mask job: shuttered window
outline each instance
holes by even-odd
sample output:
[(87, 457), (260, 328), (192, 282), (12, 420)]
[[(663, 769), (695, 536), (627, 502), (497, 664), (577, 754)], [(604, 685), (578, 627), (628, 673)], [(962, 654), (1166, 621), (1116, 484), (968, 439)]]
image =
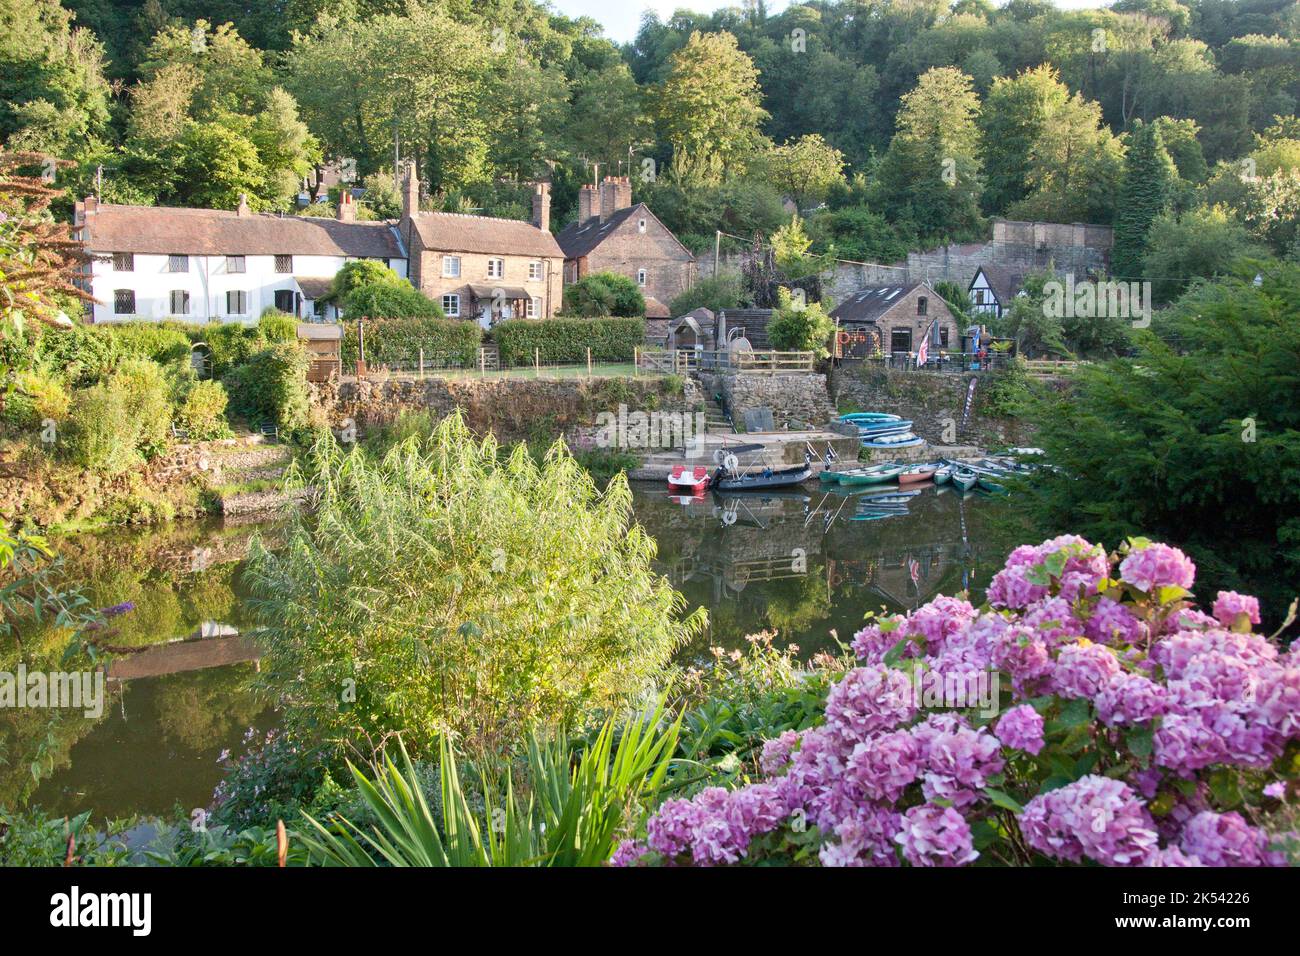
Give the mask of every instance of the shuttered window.
[(189, 315), (190, 296), (187, 290), (173, 290), (170, 294), (170, 314), (175, 315)]

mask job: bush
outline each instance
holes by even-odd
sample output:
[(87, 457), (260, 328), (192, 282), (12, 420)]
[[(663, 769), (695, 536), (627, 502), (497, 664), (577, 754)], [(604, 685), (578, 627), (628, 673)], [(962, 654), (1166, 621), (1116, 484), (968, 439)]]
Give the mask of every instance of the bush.
[(735, 309), (741, 307), (742, 288), (739, 275), (729, 273), (718, 276), (702, 279), (696, 282), (691, 288), (674, 298), (670, 306), (670, 311), (674, 317), (685, 315), (701, 307), (709, 309), (715, 313), (725, 309)]
[(194, 441), (204, 441), (227, 437), (231, 434), (224, 414), (229, 399), (226, 390), (220, 382), (210, 380), (196, 382), (186, 395), (176, 411), (176, 422), (186, 430), (190, 439)]
[(591, 273), (573, 284), (566, 287), (564, 291), (565, 310), (567, 314), (582, 317), (644, 317), (646, 309), (645, 299), (637, 283), (627, 276), (610, 272)]
[(212, 366), (211, 373), (214, 378), (221, 378), (237, 366), (245, 362), (267, 343), (258, 328), (246, 326), (240, 323), (233, 322), (212, 326), (206, 329), (202, 340), (208, 347)]
[(594, 362), (629, 362), (633, 360), (636, 348), (645, 342), (645, 319), (629, 318), (606, 318), (601, 319), (554, 319), (541, 321), (521, 319), (508, 320), (495, 325), (492, 335), (497, 344), (502, 363), (508, 365), (528, 365), (534, 362), (534, 349), (540, 350), (540, 361), (551, 363), (585, 363), (589, 347)]
[(6, 423), (22, 429), (39, 428), (44, 420), (62, 421), (69, 412), (71, 397), (57, 377), (44, 371), (26, 371), (17, 373), (14, 389), (4, 399), (3, 410), (0, 415)]
[(390, 268), (377, 260), (360, 259), (346, 263), (334, 277), (329, 297), (330, 301), (343, 302), (354, 289), (363, 286), (386, 283), (395, 284), (404, 281)]
[(294, 316), (269, 307), (258, 319), (257, 330), (262, 340), (269, 344), (280, 342), (296, 342), (299, 320)]
[(776, 312), (768, 324), (767, 333), (770, 344), (777, 350), (812, 352), (823, 359), (829, 354), (828, 345), (830, 337), (834, 330), (834, 323), (820, 304), (811, 303), (799, 308), (795, 307), (788, 289), (783, 287), (778, 290), (778, 300)]
[(575, 726), (590, 709), (628, 703), (656, 682), (675, 648), (702, 629), (702, 613), (680, 620), (685, 601), (652, 569), (653, 542), (629, 519), (631, 494), (625, 480), (616, 476), (603, 494), (558, 442), (540, 467), (521, 445), (503, 463), (493, 438), (477, 442), (456, 413), (424, 441), (408, 441), (378, 461), (363, 453), (344, 454), (327, 435), (318, 445), (304, 480), (321, 491), (316, 515), (296, 521), (284, 546), (272, 552), (256, 546), (246, 571), (270, 653), (262, 663), (268, 686), (282, 688), (279, 704), (287, 730), (321, 741), (378, 740), (398, 729), (416, 755), (429, 755), (443, 733), (454, 733), (473, 751), (507, 752), (529, 732)]
[(62, 371), (71, 387), (81, 387), (102, 381), (111, 373), (122, 353), (117, 340), (107, 326), (88, 326), (81, 323), (65, 329), (43, 328), (36, 346), (35, 364)]
[(861, 664), (828, 689), (818, 725), (787, 730), (763, 746), (758, 780), (733, 790), (707, 789), (691, 800), (665, 801), (646, 828), (646, 841), (626, 842), (615, 856), (616, 863), (796, 864), (816, 858), (825, 866), (879, 865), (956, 866), (979, 863), (1038, 866), (1053, 862), (1113, 866), (1277, 866), (1296, 852), (1295, 814), (1285, 805), (1297, 782), (1293, 757), (1300, 730), (1294, 718), (1300, 655), (1251, 630), (1261, 610), (1253, 597), (1222, 591), (1207, 614), (1189, 602), (1195, 567), (1178, 549), (1134, 538), (1113, 555), (1075, 535), (1017, 548), (988, 587), (988, 604), (977, 609), (962, 598), (940, 596), (916, 611), (875, 620), (855, 635), (852, 647)]
[[(369, 365), (390, 364), (416, 364), (422, 348), (427, 361), (439, 360), (453, 365), (470, 366), (475, 365), (482, 338), (481, 328), (475, 322), (434, 318), (398, 318), (365, 322), (366, 361)], [(350, 322), (346, 325), (342, 352), (344, 368), (351, 369), (358, 358), (357, 324)]]
[(192, 342), (202, 334), (197, 326), (168, 321), (163, 323), (145, 322), (131, 322), (101, 326), (103, 332), (113, 338), (122, 354), (150, 359), (161, 364), (178, 359), (188, 359)]
[(72, 461), (84, 468), (111, 476), (122, 473), (141, 462), (137, 447), (140, 431), (140, 422), (131, 411), (126, 392), (100, 383), (74, 393), (67, 432), (67, 451)]
[(255, 428), (265, 422), (274, 423), (282, 433), (289, 434), (306, 425), (310, 403), (306, 375), (310, 360), (305, 350), (294, 343), (277, 343), (258, 352), (226, 376), (224, 383), (233, 411), (247, 419)]
[(441, 319), (445, 317), (440, 306), (406, 282), (379, 281), (356, 285), (342, 301), (343, 312), (350, 319), (390, 319), (435, 318)]
[(168, 384), (161, 367), (150, 359), (130, 357), (122, 360), (107, 384), (109, 388), (123, 394), (128, 413), (135, 419), (137, 449), (147, 458), (152, 458), (166, 448), (169, 440), (169, 428), (172, 418)]

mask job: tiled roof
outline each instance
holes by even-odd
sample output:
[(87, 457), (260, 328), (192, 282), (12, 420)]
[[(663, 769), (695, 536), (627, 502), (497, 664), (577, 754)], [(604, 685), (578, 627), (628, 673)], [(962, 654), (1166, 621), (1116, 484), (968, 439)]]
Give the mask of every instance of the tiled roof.
[(310, 277), (294, 276), (295, 281), (303, 295), (307, 299), (314, 301), (318, 300), (326, 296), (332, 291), (333, 279), (326, 277)]
[(923, 283), (917, 282), (901, 284), (877, 285), (867, 286), (852, 294), (831, 311), (830, 316), (844, 322), (874, 322), (897, 305), (909, 293)]
[(989, 286), (992, 290), (1000, 305), (1004, 307), (1009, 307), (1013, 298), (1023, 285), (1023, 275), (1009, 270), (1004, 267), (991, 265), (980, 266), (972, 280), (972, 286), (980, 270), (984, 272)]
[(645, 314), (647, 318), (664, 319), (671, 318), (671, 313), (668, 307), (653, 296), (645, 296), (646, 310)]
[(542, 258), (562, 258), (563, 254), (554, 236), (525, 221), (440, 212), (423, 212), (414, 218), (414, 226), (425, 249), (435, 251), (506, 255), (536, 256)]
[(130, 252), (139, 254), (348, 256), (359, 258), (406, 258), (392, 224), (381, 222), (342, 222), (331, 218), (288, 216), (270, 213), (239, 214), (221, 210), (102, 204), (87, 212), (84, 233), (88, 250), (95, 253)]

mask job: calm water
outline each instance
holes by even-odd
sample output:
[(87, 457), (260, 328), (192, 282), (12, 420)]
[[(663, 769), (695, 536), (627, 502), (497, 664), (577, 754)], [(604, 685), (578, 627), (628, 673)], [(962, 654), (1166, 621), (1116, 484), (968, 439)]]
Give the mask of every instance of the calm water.
[[(685, 659), (705, 659), (711, 646), (742, 647), (744, 636), (763, 630), (776, 631), (779, 643), (796, 643), (802, 657), (833, 646), (832, 632), (848, 641), (868, 610), (902, 610), (920, 605), (937, 594), (984, 587), (1005, 553), (996, 528), (1006, 503), (931, 486), (904, 501), (883, 502), (871, 492), (857, 495), (827, 494), (811, 484), (806, 492), (683, 501), (645, 483), (635, 490), (635, 514), (659, 542), (659, 570), (696, 606), (710, 610), (710, 631), (680, 654)], [(152, 649), (139, 666), (153, 675), (111, 682), (105, 714), (94, 722), (72, 714), (50, 729), (22, 723), (12, 710), (0, 720), (0, 806), (31, 802), (59, 815), (92, 809), (98, 819), (205, 807), (223, 772), (218, 761), (223, 750), (239, 756), (248, 727), (263, 731), (275, 725), (275, 716), (250, 690), (256, 662), (220, 663), (217, 642), (181, 654)], [(160, 644), (191, 634), (206, 621), (241, 628), (248, 624), (240, 564), (253, 533), (275, 541), (275, 526), (207, 524), (76, 538), (66, 548), (69, 576), (86, 583), (99, 604), (135, 601), (137, 610), (123, 618), (114, 642), (139, 646)], [(28, 768), (35, 758), (54, 771), (36, 786)]]

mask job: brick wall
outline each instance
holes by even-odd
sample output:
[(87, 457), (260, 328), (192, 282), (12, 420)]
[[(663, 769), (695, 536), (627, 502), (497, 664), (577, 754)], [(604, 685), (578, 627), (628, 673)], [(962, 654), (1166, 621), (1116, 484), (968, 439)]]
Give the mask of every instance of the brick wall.
[[(607, 237), (586, 257), (582, 274), (609, 271), (637, 279), (639, 269), (646, 270), (647, 280), (642, 289), (644, 295), (655, 298), (666, 306), (693, 284), (694, 262), (668, 230), (652, 217), (633, 214)], [(640, 233), (640, 221), (644, 218), (647, 231)]]
[[(461, 298), (461, 318), (475, 318), (469, 285), (523, 289), (542, 301), (538, 318), (551, 318), (561, 307), (560, 295), (563, 282), (563, 260), (557, 257), (547, 258), (511, 255), (488, 255), (473, 253), (449, 253), (439, 250), (427, 250), (420, 243), (417, 235), (412, 253), (413, 271), (412, 280), (423, 293), (441, 306), (444, 294), (459, 294)], [(446, 254), (461, 257), (460, 277), (443, 277), (443, 259)], [(488, 278), (488, 260), (499, 257), (504, 260), (504, 276)], [(529, 264), (535, 262), (542, 263), (542, 279), (529, 280)]]

